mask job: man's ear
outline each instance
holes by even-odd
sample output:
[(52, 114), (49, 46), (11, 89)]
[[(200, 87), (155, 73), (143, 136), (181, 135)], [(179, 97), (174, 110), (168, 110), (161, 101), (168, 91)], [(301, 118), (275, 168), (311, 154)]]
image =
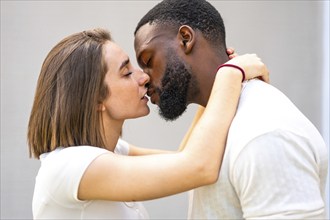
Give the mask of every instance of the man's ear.
[(195, 32), (190, 26), (186, 25), (182, 25), (179, 29), (178, 33), (178, 37), (180, 41), (180, 45), (183, 49), (185, 53), (186, 54), (190, 53), (195, 43), (196, 35), (195, 37)]

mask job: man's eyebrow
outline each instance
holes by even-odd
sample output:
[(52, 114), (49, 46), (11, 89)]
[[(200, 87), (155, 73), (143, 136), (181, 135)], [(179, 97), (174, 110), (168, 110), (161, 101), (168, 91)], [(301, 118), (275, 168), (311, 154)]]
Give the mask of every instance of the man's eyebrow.
[[(141, 60), (142, 58), (141, 59), (142, 54), (146, 51), (145, 47), (147, 46), (144, 46), (142, 50), (141, 48), (140, 52), (139, 50), (137, 56), (137, 61), (142, 64), (143, 64)], [(156, 35), (151, 38), (145, 43), (144, 44), (144, 45), (148, 45), (149, 44), (154, 40), (157, 38), (161, 37), (163, 34), (158, 34)]]
[(128, 57), (125, 61), (123, 61), (119, 68), (119, 71), (123, 68), (130, 62)]
[(140, 64), (142, 64), (142, 59), (141, 61), (142, 57), (141, 58), (142, 54), (143, 51), (139, 52), (139, 53), (137, 57), (137, 62)]

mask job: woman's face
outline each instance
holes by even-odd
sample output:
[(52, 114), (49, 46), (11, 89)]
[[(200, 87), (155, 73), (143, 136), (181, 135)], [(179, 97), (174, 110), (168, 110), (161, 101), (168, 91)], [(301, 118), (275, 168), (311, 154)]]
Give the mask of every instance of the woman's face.
[(103, 50), (103, 56), (108, 69), (108, 71), (105, 76), (104, 82), (109, 90), (107, 98), (102, 103), (102, 110), (106, 112), (106, 115), (115, 120), (123, 120), (131, 118), (135, 118), (147, 115), (150, 111), (147, 104), (148, 98), (146, 97), (147, 89), (146, 85), (149, 81), (149, 76), (141, 70), (133, 67), (127, 54), (115, 43), (109, 41), (105, 43)]

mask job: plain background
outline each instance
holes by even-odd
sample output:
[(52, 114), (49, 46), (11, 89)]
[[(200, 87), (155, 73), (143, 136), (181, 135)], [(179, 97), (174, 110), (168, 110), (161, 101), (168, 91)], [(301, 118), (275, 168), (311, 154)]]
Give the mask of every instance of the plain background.
[[(1, 1), (1, 211), (1, 219), (32, 219), (31, 203), (35, 177), (39, 167), (39, 161), (29, 158), (26, 140), (26, 128), (33, 100), (36, 83), (43, 60), (54, 45), (67, 35), (87, 29), (98, 27), (110, 29), (115, 40), (130, 56), (134, 64), (136, 64), (133, 46), (133, 31), (140, 18), (159, 1)], [(238, 54), (257, 53), (267, 65), (271, 73), (271, 83), (285, 93), (318, 128), (329, 146), (329, 1), (210, 1), (222, 15), (227, 29), (227, 45), (235, 48)], [(189, 125), (196, 109), (196, 105), (189, 106), (186, 114), (173, 123), (163, 121), (157, 114), (157, 108), (151, 105), (151, 113), (148, 117), (126, 121), (124, 129), (124, 139), (136, 145), (175, 150)], [(146, 206), (152, 219), (183, 219), (187, 217), (187, 192), (170, 197), (146, 202)]]

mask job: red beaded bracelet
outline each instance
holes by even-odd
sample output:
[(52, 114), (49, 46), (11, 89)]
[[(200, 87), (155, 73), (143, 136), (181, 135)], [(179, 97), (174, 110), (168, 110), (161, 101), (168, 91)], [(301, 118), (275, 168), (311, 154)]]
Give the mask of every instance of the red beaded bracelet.
[(236, 65), (232, 64), (226, 64), (226, 63), (221, 65), (217, 68), (217, 72), (220, 68), (225, 67), (232, 67), (237, 69), (241, 71), (242, 75), (242, 83), (245, 79), (245, 74), (244, 70), (240, 67)]

